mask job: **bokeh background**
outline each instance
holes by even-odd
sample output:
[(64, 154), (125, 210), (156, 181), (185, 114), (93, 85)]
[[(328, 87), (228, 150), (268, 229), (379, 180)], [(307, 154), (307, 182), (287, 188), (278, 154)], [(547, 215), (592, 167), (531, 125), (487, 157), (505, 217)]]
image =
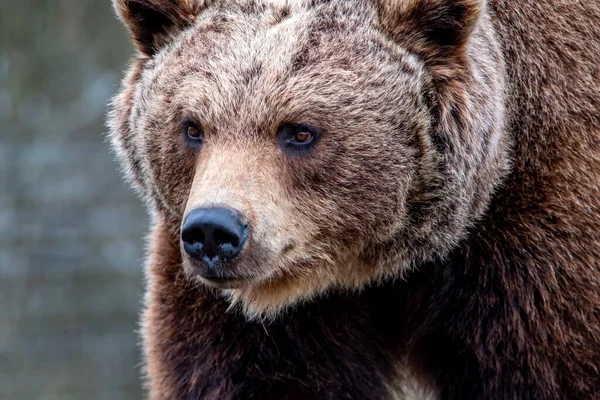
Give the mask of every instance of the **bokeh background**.
[(0, 400), (45, 399), (137, 399), (142, 397), (137, 322), (142, 300), (143, 237), (147, 226), (147, 217), (141, 204), (123, 182), (106, 140), (104, 123), (108, 99), (115, 92), (132, 49), (125, 31), (113, 14), (110, 0), (2, 0), (0, 7)]

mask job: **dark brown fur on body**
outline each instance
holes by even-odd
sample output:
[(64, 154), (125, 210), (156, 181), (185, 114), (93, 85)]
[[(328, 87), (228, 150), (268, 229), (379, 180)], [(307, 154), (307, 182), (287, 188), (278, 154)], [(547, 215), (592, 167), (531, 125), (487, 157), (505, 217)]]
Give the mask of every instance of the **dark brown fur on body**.
[[(117, 8), (130, 28), (143, 55), (135, 61), (111, 116), (112, 136), (129, 175), (154, 211), (143, 333), (151, 398), (160, 399), (376, 399), (403, 398), (400, 382), (414, 380), (440, 399), (596, 399), (600, 390), (600, 50), (600, 6), (599, 2), (537, 1), (411, 0), (349, 3), (339, 0), (272, 4), (240, 0), (225, 4), (178, 0), (165, 9), (163, 1), (117, 1)], [(184, 268), (178, 235), (183, 215), (209, 197), (252, 214), (264, 248), (254, 241), (236, 269), (255, 277), (270, 275), (265, 287), (229, 291), (205, 287)], [(294, 106), (299, 114), (323, 124), (337, 147), (325, 137), (311, 158), (286, 160), (264, 138), (284, 117), (276, 113)], [(198, 156), (182, 148), (176, 128), (183, 108), (200, 110), (208, 139)], [(252, 41), (269, 24), (276, 26), (284, 21), (296, 29), (282, 30), (278, 55)], [(291, 237), (297, 247), (277, 262), (285, 267), (275, 270), (274, 253)], [(147, 5), (161, 16), (148, 25), (141, 16), (131, 19), (131, 3), (137, 13)], [(233, 300), (252, 318), (263, 313), (275, 319), (249, 321), (238, 309), (228, 310)], [(305, 47), (290, 49), (297, 35)], [(207, 20), (198, 26), (188, 12)], [(299, 262), (302, 252), (315, 258)]]

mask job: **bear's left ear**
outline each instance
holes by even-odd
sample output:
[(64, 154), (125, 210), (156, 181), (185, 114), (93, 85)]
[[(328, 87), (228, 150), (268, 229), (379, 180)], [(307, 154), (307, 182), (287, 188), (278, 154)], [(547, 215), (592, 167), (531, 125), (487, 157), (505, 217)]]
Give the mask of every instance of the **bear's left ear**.
[(144, 55), (151, 56), (167, 43), (171, 35), (175, 34), (191, 24), (209, 0), (113, 0), (114, 7), (119, 17), (127, 27), (133, 39), (137, 49)]
[(415, 52), (427, 62), (440, 61), (444, 58), (461, 59), (464, 55), (469, 38), (475, 27), (484, 6), (484, 0), (377, 0), (380, 23), (384, 31), (393, 39), (409, 46), (411, 51)]

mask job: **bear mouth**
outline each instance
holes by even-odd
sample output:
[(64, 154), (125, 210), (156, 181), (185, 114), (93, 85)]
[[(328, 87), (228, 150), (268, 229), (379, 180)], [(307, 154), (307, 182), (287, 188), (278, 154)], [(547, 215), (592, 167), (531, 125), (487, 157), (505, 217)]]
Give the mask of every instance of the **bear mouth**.
[(218, 267), (207, 268), (206, 264), (199, 262), (194, 262), (192, 261), (189, 266), (192, 270), (192, 274), (198, 277), (202, 283), (215, 288), (237, 288), (243, 286), (248, 279), (243, 277), (224, 273), (225, 268)]
[(240, 288), (247, 285), (252, 279), (244, 274), (238, 272), (236, 266), (231, 263), (213, 262), (209, 263), (202, 260), (198, 260), (187, 258), (183, 258), (183, 269), (190, 278), (195, 278), (201, 283), (207, 286), (220, 289), (233, 289)]
[(245, 279), (242, 279), (229, 277), (213, 275), (208, 275), (200, 274), (198, 275), (202, 282), (208, 286), (221, 289), (233, 289), (238, 288), (244, 285)]

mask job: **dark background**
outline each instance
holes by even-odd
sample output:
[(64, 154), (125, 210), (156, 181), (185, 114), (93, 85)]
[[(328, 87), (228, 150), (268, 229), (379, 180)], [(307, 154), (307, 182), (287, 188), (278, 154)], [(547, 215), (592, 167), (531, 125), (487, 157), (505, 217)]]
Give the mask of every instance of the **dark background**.
[(147, 224), (146, 212), (122, 179), (106, 140), (105, 116), (108, 99), (116, 92), (132, 48), (124, 29), (114, 16), (110, 0), (3, 0), (0, 9), (0, 399), (111, 399), (136, 399), (141, 397), (139, 340), (136, 331), (142, 296), (143, 239)]

